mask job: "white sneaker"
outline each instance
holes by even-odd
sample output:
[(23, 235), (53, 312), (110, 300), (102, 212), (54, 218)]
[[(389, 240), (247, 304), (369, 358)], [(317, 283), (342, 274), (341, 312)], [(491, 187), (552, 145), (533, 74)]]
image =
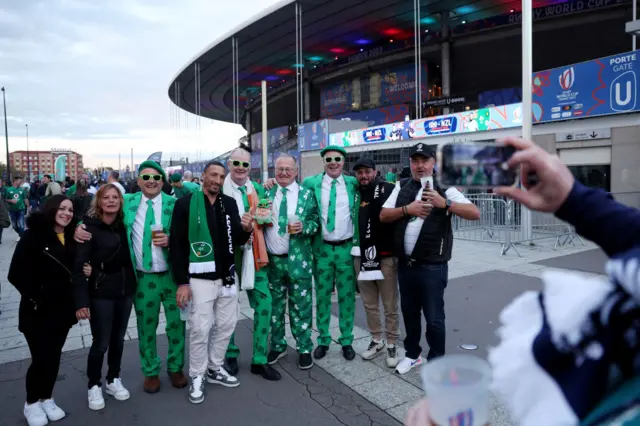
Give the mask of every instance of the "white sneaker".
[(42, 407), (47, 416), (49, 421), (56, 421), (60, 420), (66, 416), (66, 413), (62, 409), (58, 407), (53, 399), (49, 399), (42, 401)]
[(239, 386), (240, 383), (237, 378), (231, 375), (222, 367), (220, 367), (219, 370), (215, 371), (211, 369), (208, 369), (207, 376), (207, 382), (211, 384), (218, 384), (227, 387), (231, 388)]
[(378, 342), (372, 339), (368, 347), (361, 355), (364, 360), (371, 360), (378, 356), (378, 355), (382, 354), (386, 346), (384, 341)]
[(388, 345), (387, 348), (387, 352), (386, 363), (389, 368), (393, 368), (397, 367), (399, 362), (397, 354), (397, 346), (395, 345)]
[(205, 398), (204, 389), (205, 379), (203, 375), (198, 376), (193, 376), (191, 379), (191, 384), (189, 390), (189, 401), (193, 404), (199, 404), (203, 402)]
[(90, 389), (88, 391), (88, 400), (89, 408), (95, 411), (103, 409), (105, 407), (105, 403), (101, 387), (95, 385)]
[(406, 357), (401, 360), (398, 364), (395, 371), (399, 374), (405, 374), (415, 367), (419, 366), (423, 364), (423, 360), (420, 355), (417, 359), (413, 359)]
[(128, 390), (123, 386), (120, 378), (115, 378), (111, 384), (107, 383), (106, 388), (106, 394), (113, 396), (117, 400), (122, 401), (126, 400), (130, 398), (130, 394)]
[(44, 426), (48, 424), (48, 419), (40, 401), (33, 404), (29, 404), (25, 403), (23, 413), (27, 422), (29, 426)]

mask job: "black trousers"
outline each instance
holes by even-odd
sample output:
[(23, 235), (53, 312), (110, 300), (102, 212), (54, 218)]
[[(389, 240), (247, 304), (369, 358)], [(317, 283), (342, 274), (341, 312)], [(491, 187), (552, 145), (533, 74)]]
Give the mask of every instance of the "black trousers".
[(32, 361), (26, 375), (26, 400), (29, 405), (43, 399), (51, 399), (53, 390), (58, 375), (61, 357), (62, 348), (65, 342), (70, 329), (69, 325), (57, 324), (53, 318), (51, 323), (43, 323), (37, 326), (31, 327), (23, 333), (30, 349)]
[(117, 299), (92, 299), (90, 309), (90, 322), (93, 340), (88, 357), (87, 374), (90, 388), (96, 385), (101, 386), (102, 368), (105, 354), (108, 349), (108, 372), (106, 377), (108, 383), (119, 377), (124, 344), (124, 339), (133, 302), (132, 295)]
[(448, 263), (436, 264), (416, 264), (409, 266), (406, 261), (398, 262), (398, 277), (401, 300), (401, 306), (406, 332), (405, 344), (406, 356), (415, 360), (422, 352), (420, 342), (422, 333), (421, 326), (421, 314), (423, 311), (426, 322), (426, 339), (429, 346), (428, 360), (445, 355), (445, 324), (444, 293), (448, 280)]

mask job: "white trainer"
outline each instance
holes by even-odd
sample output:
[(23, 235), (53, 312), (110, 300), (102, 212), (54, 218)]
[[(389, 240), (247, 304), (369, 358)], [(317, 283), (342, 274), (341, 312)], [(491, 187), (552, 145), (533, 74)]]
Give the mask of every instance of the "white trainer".
[(389, 368), (393, 368), (397, 367), (399, 362), (397, 354), (397, 346), (395, 345), (388, 345), (387, 348), (387, 352), (386, 363), (388, 367)]
[(46, 426), (49, 422), (47, 416), (40, 402), (37, 402), (33, 404), (29, 404), (25, 403), (23, 413), (27, 422), (29, 426)]
[(103, 409), (105, 406), (105, 402), (102, 391), (102, 388), (96, 385), (95, 385), (90, 389), (88, 391), (88, 404), (90, 409), (95, 411)]
[(42, 402), (42, 407), (49, 421), (57, 421), (63, 419), (67, 414), (59, 407), (55, 403), (54, 399), (48, 399), (43, 401)]
[(189, 401), (193, 404), (199, 404), (203, 402), (205, 398), (204, 387), (205, 381), (205, 377), (202, 375), (198, 376), (191, 377), (191, 384), (189, 390)]
[(417, 359), (413, 359), (406, 357), (401, 360), (398, 364), (395, 371), (399, 374), (405, 374), (409, 372), (413, 368), (419, 366), (423, 364), (423, 360), (420, 355)]
[(115, 378), (111, 384), (107, 383), (106, 388), (106, 394), (113, 396), (117, 400), (122, 401), (130, 399), (130, 394), (128, 390), (123, 386), (120, 378)]
[(371, 360), (378, 356), (378, 355), (382, 354), (386, 346), (384, 341), (378, 342), (372, 339), (368, 347), (361, 355), (364, 360)]

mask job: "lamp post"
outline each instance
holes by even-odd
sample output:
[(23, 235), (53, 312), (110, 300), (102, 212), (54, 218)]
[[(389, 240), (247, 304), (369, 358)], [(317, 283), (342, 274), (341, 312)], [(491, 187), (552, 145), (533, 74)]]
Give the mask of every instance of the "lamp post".
[(27, 182), (31, 182), (31, 163), (29, 145), (29, 131), (28, 124), (25, 124), (26, 132), (27, 152), (27, 173), (28, 177), (27, 178)]
[(5, 89), (3, 86), (1, 89), (3, 97), (4, 117), (5, 132), (6, 154), (6, 174), (7, 182), (11, 182), (11, 177), (9, 157), (9, 143), (8, 138), (7, 117), (6, 108)]

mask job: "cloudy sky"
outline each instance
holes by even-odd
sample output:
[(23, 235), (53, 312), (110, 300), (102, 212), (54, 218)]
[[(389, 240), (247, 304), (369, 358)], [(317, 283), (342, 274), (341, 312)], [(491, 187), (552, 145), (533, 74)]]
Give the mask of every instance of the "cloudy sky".
[[(277, 0), (238, 0), (221, 3), (209, 0), (0, 0), (0, 86), (6, 87), (10, 150), (26, 149), (25, 124), (29, 126), (29, 149), (69, 148), (84, 154), (86, 167), (95, 167), (100, 165), (118, 167), (118, 154), (122, 154), (122, 167), (129, 162), (132, 147), (136, 164), (154, 151), (165, 151), (165, 158), (172, 156), (204, 160), (229, 150), (245, 132), (240, 126), (202, 119), (200, 135), (196, 133), (194, 116), (185, 117), (186, 113), (182, 112), (180, 129), (171, 118), (172, 110), (167, 94), (171, 80), (186, 63), (212, 42)], [(5, 157), (4, 142), (0, 147), (1, 158)]]

